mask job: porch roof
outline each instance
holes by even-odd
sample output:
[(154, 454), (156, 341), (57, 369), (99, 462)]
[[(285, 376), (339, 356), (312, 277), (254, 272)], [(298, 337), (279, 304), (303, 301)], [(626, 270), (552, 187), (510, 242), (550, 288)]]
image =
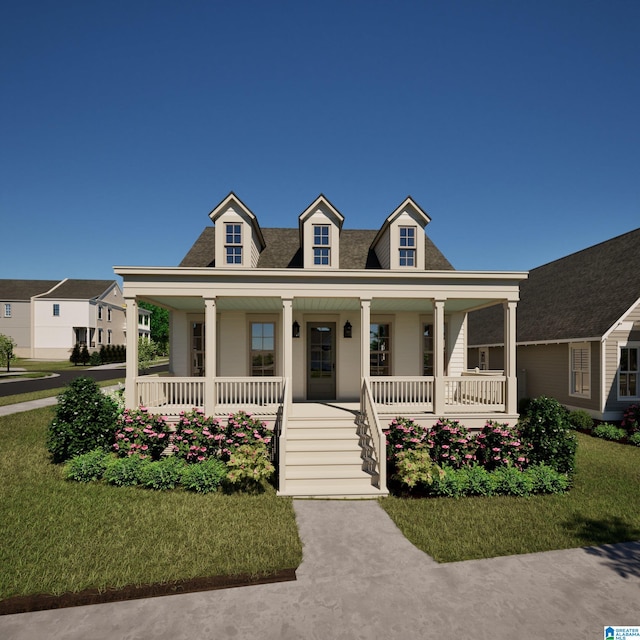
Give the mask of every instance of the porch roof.
[(115, 272), (124, 278), (124, 297), (136, 297), (170, 309), (183, 310), (203, 310), (205, 298), (216, 298), (218, 309), (264, 312), (281, 311), (283, 298), (292, 299), (294, 310), (313, 311), (359, 311), (361, 299), (371, 300), (371, 311), (375, 313), (389, 313), (397, 311), (411, 311), (429, 313), (433, 310), (433, 300), (444, 300), (447, 312), (467, 311), (484, 307), (502, 300), (518, 301), (519, 281), (526, 279), (527, 272), (466, 272), (449, 270), (424, 272), (353, 270), (317, 271), (300, 273), (287, 269), (218, 269), (175, 267), (114, 267)]

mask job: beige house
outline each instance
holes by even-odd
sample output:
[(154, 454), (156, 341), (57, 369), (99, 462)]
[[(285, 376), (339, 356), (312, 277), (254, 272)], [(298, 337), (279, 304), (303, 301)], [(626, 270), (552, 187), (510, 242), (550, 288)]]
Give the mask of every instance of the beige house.
[[(16, 343), (15, 353), (18, 357), (58, 360), (68, 359), (75, 344), (86, 345), (90, 352), (97, 351), (104, 345), (125, 345), (125, 311), (121, 288), (115, 280), (91, 280), (75, 279), (53, 280), (7, 280), (0, 280), (0, 333), (12, 337)], [(134, 335), (149, 335), (149, 312), (140, 309), (140, 324)]]
[[(143, 405), (169, 416), (199, 406), (209, 415), (224, 415), (236, 409), (246, 409), (272, 420), (278, 437), (279, 491), (285, 495), (378, 495), (386, 493), (384, 437), (382, 431), (392, 417), (400, 414), (430, 425), (439, 417), (458, 419), (468, 427), (479, 427), (488, 419), (516, 421), (515, 324), (519, 285), (526, 272), (456, 272), (424, 232), (430, 218), (410, 196), (391, 212), (378, 230), (343, 229), (344, 216), (321, 194), (298, 217), (298, 228), (261, 228), (255, 214), (232, 192), (208, 214), (213, 224), (205, 229), (178, 267), (114, 267), (123, 280), (124, 298), (129, 311), (142, 299), (170, 310), (170, 374), (168, 378), (138, 376), (135, 343), (128, 342), (126, 400), (128, 407)], [(469, 311), (500, 302), (504, 316), (504, 358), (495, 371), (473, 372), (467, 368), (466, 318)]]
[[(570, 409), (584, 409), (597, 419), (608, 421), (620, 420), (626, 408), (640, 401), (640, 228), (531, 270), (527, 281), (521, 285), (521, 301), (518, 308), (517, 361), (521, 397), (535, 397), (543, 395), (555, 398)], [(487, 308), (469, 315), (469, 365), (482, 368), (497, 365), (502, 361), (504, 344), (501, 311), (497, 308)]]

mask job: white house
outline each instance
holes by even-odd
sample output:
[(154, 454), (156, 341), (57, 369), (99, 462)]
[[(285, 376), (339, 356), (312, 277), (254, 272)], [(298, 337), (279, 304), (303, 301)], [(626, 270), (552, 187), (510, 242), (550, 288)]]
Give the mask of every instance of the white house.
[[(126, 341), (125, 307), (121, 289), (115, 280), (91, 280), (65, 279), (60, 281), (54, 280), (0, 280), (0, 333), (12, 337), (16, 342), (16, 355), (22, 357), (57, 360), (69, 358), (75, 344), (86, 345), (90, 352), (98, 350), (104, 345), (123, 345)], [(150, 312), (141, 309), (134, 315), (139, 324), (134, 334), (148, 336), (150, 332), (149, 319)]]
[[(431, 219), (409, 196), (374, 230), (343, 229), (344, 216), (321, 194), (298, 217), (298, 228), (262, 229), (255, 214), (232, 192), (208, 214), (213, 224), (205, 229), (179, 266), (114, 267), (123, 280), (124, 298), (129, 311), (142, 300), (170, 309), (170, 378), (138, 377), (135, 343), (128, 341), (126, 401), (129, 408), (143, 404), (168, 416), (198, 405), (210, 416), (244, 408), (274, 419), (278, 443), (280, 493), (287, 495), (378, 495), (386, 492), (383, 428), (390, 417), (401, 414), (429, 424), (439, 417), (459, 418), (467, 427), (479, 427), (489, 418), (513, 423), (517, 418), (515, 347), (516, 308), (522, 272), (456, 272), (423, 231)], [(504, 308), (504, 363), (496, 370), (477, 374), (467, 369), (466, 319), (469, 311), (500, 302)], [(128, 315), (129, 335), (133, 335), (135, 313)]]

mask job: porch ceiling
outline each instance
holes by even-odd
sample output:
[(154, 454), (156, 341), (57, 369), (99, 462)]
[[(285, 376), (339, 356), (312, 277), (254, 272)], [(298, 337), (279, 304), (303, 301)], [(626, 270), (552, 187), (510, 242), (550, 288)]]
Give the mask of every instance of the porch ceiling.
[[(342, 312), (360, 312), (360, 302), (358, 298), (326, 296), (328, 297), (294, 297), (293, 302), (293, 309), (297, 311), (337, 313)], [(278, 313), (283, 309), (280, 297), (234, 296), (217, 297), (217, 310), (222, 311), (238, 311)], [(371, 302), (371, 313), (411, 312), (424, 313), (433, 313), (433, 301), (428, 298), (374, 298)], [(175, 310), (197, 312), (204, 311), (204, 299), (198, 296), (160, 296), (144, 297), (147, 301), (160, 306)], [(500, 302), (494, 299), (447, 299), (445, 303), (445, 312), (452, 313), (466, 311)]]

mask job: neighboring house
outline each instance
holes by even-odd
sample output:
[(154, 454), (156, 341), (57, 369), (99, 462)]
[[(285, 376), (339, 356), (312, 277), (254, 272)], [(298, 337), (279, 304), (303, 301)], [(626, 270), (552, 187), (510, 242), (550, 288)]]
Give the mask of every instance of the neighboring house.
[(517, 418), (515, 350), (507, 350), (499, 372), (476, 375), (467, 368), (466, 320), (468, 311), (500, 302), (506, 318), (505, 340), (515, 346), (515, 319), (519, 282), (527, 276), (521, 272), (457, 272), (423, 231), (431, 219), (411, 197), (406, 198), (375, 230), (344, 230), (344, 216), (321, 194), (299, 215), (297, 228), (261, 228), (255, 214), (232, 192), (208, 214), (214, 226), (206, 227), (178, 267), (114, 267), (122, 278), (126, 309), (134, 309), (140, 299), (170, 309), (170, 378), (138, 377), (135, 343), (128, 341), (126, 400), (128, 408), (143, 404), (168, 416), (199, 406), (209, 415), (224, 415), (235, 409), (249, 409), (276, 420), (280, 461), (280, 493), (302, 495), (368, 493), (346, 488), (348, 471), (329, 466), (350, 456), (338, 446), (338, 431), (328, 432), (336, 405), (351, 410), (350, 423), (356, 415), (359, 436), (353, 432), (359, 460), (369, 473), (368, 486), (385, 493), (383, 428), (393, 415), (410, 416), (430, 425), (440, 416), (460, 420), (469, 427), (479, 427), (488, 419), (514, 422)]
[[(54, 280), (0, 280), (0, 333), (12, 337), (16, 343), (16, 355), (20, 357), (57, 360), (69, 358), (75, 344), (86, 345), (90, 352), (98, 350), (104, 345), (121, 345), (126, 343), (125, 309), (121, 289), (115, 280), (89, 280), (65, 279), (60, 281)], [(148, 312), (142, 309), (138, 312), (141, 317), (137, 333), (148, 336), (149, 332)]]
[[(583, 409), (599, 420), (620, 420), (626, 407), (640, 400), (640, 228), (532, 270), (527, 281), (522, 283), (517, 326), (517, 364), (522, 398), (544, 395), (555, 398), (570, 409)], [(469, 366), (497, 366), (501, 362), (503, 346), (500, 311), (495, 308), (469, 314)]]

